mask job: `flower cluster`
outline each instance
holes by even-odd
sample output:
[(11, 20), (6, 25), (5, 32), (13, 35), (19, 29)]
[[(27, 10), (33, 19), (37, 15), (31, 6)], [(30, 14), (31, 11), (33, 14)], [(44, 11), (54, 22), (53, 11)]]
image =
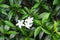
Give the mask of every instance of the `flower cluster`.
[(27, 19), (23, 20), (18, 20), (18, 24), (17, 22), (16, 26), (19, 26), (20, 29), (23, 25), (24, 26), (29, 29), (30, 29), (31, 25), (32, 27), (33, 21), (33, 17), (28, 17)]

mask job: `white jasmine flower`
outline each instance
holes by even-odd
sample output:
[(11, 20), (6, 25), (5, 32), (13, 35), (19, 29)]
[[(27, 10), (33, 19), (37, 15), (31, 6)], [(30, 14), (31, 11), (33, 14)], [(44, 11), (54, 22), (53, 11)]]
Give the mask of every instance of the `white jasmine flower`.
[(33, 23), (33, 17), (31, 18), (32, 17), (28, 17), (25, 21), (25, 28), (26, 26), (29, 30), (32, 25)]
[(18, 20), (18, 23), (15, 25), (20, 27), (19, 28), (21, 28), (21, 26), (24, 26), (23, 22), (25, 21), (23, 20)]

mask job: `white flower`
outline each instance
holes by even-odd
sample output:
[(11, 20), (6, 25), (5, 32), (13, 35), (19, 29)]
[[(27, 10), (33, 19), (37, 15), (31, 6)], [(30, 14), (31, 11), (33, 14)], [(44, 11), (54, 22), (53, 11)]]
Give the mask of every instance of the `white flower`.
[(21, 28), (21, 26), (24, 26), (23, 22), (25, 21), (23, 20), (18, 20), (18, 23), (15, 25), (20, 27), (19, 28)]
[(33, 21), (33, 17), (31, 18), (32, 17), (28, 17), (25, 21), (25, 27), (29, 29), (30, 29), (31, 25), (32, 27)]
[[(33, 17), (29, 17), (26, 19), (24, 20), (26, 21), (22, 20), (18, 20), (18, 24), (17, 22), (16, 26), (19, 26), (20, 29), (23, 25), (24, 26), (29, 29), (30, 29), (30, 28), (33, 24)], [(24, 21), (24, 25), (23, 23)]]
[(33, 21), (33, 16), (32, 18), (28, 17), (29, 18), (25, 20), (25, 22), (32, 23)]

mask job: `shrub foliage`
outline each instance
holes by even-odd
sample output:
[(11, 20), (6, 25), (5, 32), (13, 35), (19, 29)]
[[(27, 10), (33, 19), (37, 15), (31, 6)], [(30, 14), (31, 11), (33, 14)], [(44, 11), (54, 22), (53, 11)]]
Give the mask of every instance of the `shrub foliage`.
[[(0, 0), (0, 40), (60, 40), (60, 17), (59, 19), (60, 15), (60, 0)], [(20, 28), (17, 26), (16, 25), (17, 21), (20, 20), (24, 20), (29, 16), (30, 16), (34, 18), (32, 27), (29, 29), (28, 29), (24, 27)]]

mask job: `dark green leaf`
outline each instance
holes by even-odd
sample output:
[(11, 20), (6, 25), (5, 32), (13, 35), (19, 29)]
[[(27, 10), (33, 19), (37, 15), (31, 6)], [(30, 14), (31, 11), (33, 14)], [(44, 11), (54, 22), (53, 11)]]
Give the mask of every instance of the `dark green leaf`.
[(56, 5), (60, 3), (60, 1), (58, 0), (54, 0), (53, 3), (53, 5)]
[(5, 24), (11, 27), (14, 27), (15, 29), (15, 25), (9, 21), (4, 21)]

